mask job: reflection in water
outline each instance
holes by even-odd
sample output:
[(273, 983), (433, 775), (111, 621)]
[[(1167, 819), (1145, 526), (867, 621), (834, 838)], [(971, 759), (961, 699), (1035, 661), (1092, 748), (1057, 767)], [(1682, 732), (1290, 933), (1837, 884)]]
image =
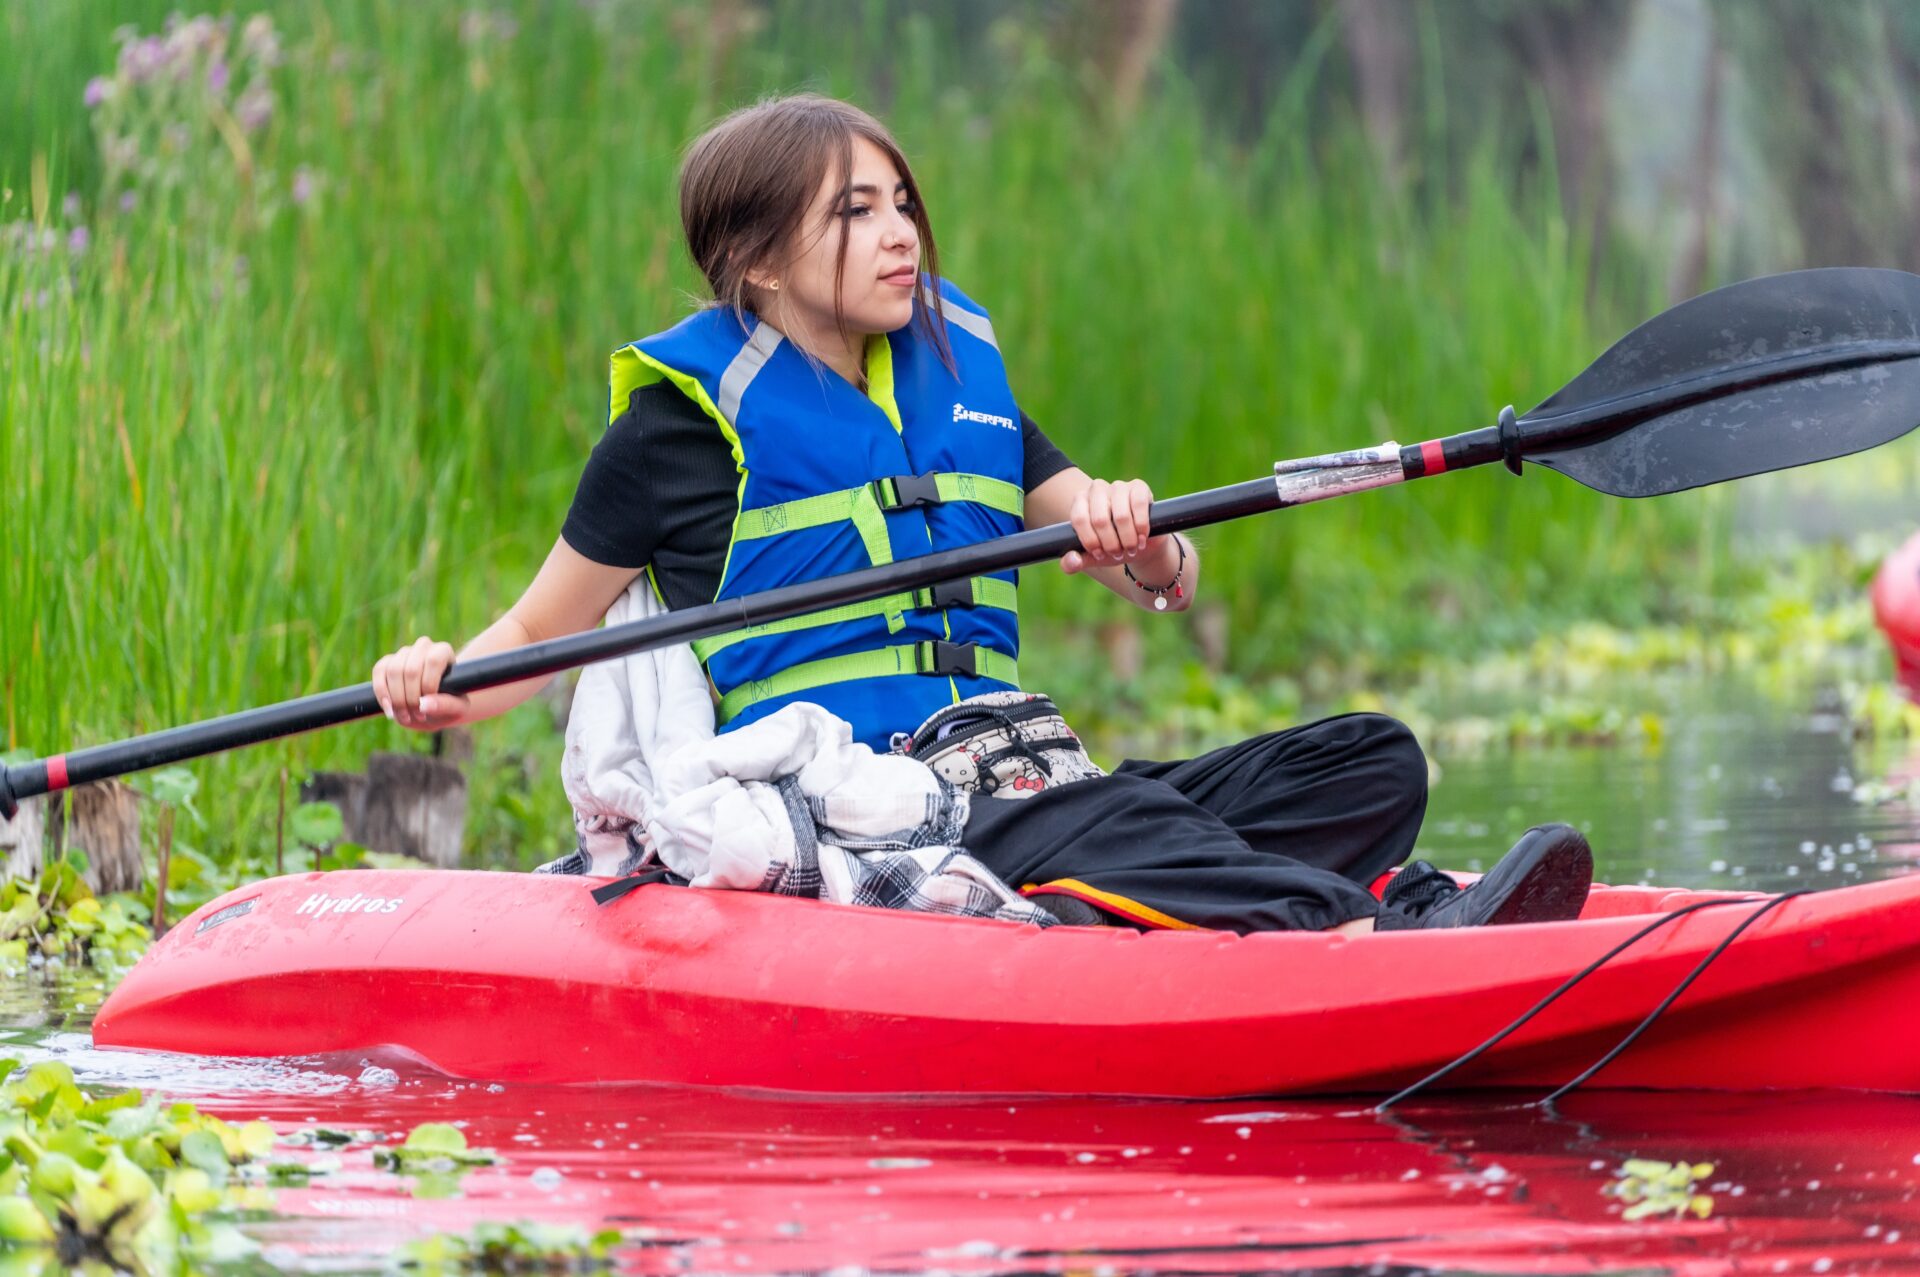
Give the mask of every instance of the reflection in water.
[[(229, 1117), (382, 1132), (389, 1140), (423, 1120), (459, 1120), (471, 1144), (499, 1150), (503, 1163), (467, 1173), (455, 1198), (413, 1197), (409, 1179), (374, 1169), (364, 1143), (328, 1155), (338, 1168), (278, 1197), (281, 1220), (249, 1226), (278, 1264), (334, 1271), (377, 1266), (397, 1243), (428, 1228), (464, 1228), (484, 1219), (526, 1218), (626, 1230), (621, 1267), (634, 1272), (968, 1271), (1205, 1272), (1434, 1269), (1491, 1272), (1920, 1270), (1920, 1100), (1892, 1096), (1581, 1093), (1553, 1112), (1524, 1108), (1516, 1095), (1457, 1099), (1379, 1118), (1358, 1102), (829, 1101), (650, 1087), (498, 1087), (366, 1067), (359, 1059), (266, 1067), (91, 1051), (78, 1034), (56, 1034), (35, 1049), (68, 1058), (87, 1081), (122, 1084), (164, 1073), (169, 1097), (192, 1098)], [(1629, 1223), (1611, 1186), (1632, 1160), (1712, 1165), (1692, 1190), (1711, 1199), (1707, 1218), (1668, 1213)]]
[(1920, 746), (1909, 740), (1854, 741), (1841, 714), (1793, 709), (1814, 699), (1762, 697), (1735, 679), (1620, 685), (1622, 703), (1660, 711), (1668, 727), (1661, 749), (1574, 747), (1518, 750), (1475, 757), (1442, 757), (1418, 854), (1443, 865), (1462, 866), (1488, 862), (1531, 824), (1560, 819), (1584, 829), (1594, 846), (1599, 877), (1614, 882), (1657, 881), (1678, 887), (1781, 890), (1842, 885), (1903, 873), (1920, 860), (1920, 812), (1905, 802), (1861, 803), (1854, 793), (1866, 781), (1902, 789), (1920, 773)]

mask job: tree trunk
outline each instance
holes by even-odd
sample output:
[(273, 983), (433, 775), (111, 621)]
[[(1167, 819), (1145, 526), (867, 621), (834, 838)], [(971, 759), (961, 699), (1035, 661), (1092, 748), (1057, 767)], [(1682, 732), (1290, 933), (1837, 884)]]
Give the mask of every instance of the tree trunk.
[(1689, 222), (1682, 248), (1669, 284), (1669, 296), (1677, 300), (1697, 295), (1702, 289), (1711, 262), (1712, 230), (1718, 219), (1717, 183), (1726, 58), (1709, 10), (1707, 38), (1702, 71), (1701, 105), (1688, 186)]
[(1528, 0), (1510, 9), (1508, 34), (1525, 68), (1527, 82), (1542, 89), (1551, 119), (1562, 202), (1570, 218), (1587, 224), (1596, 243), (1603, 241), (1610, 227), (1612, 159), (1605, 95), (1615, 60), (1624, 47), (1630, 29), (1634, 0), (1586, 0), (1582, 3), (1550, 3), (1543, 0)]
[(71, 846), (87, 856), (86, 884), (99, 895), (136, 888), (144, 876), (141, 854), (137, 792), (119, 781), (106, 781), (77, 787), (60, 795), (23, 801), (19, 815), (11, 822), (0, 822), (0, 875), (32, 878), (38, 875), (46, 861)]
[(1414, 16), (1400, 0), (1338, 0), (1343, 43), (1352, 66), (1363, 126), (1383, 175), (1395, 188), (1402, 184), (1405, 170), (1404, 135), (1413, 64), (1410, 25)]
[(1149, 73), (1165, 48), (1178, 6), (1178, 0), (1113, 0), (1099, 10), (1112, 24), (1111, 54), (1106, 67), (1115, 118), (1124, 124), (1138, 109)]
[(455, 866), (460, 860), (468, 791), (466, 779), (459, 765), (420, 754), (371, 753), (366, 774), (320, 772), (301, 788), (301, 801), (327, 801), (339, 807), (343, 818), (344, 840), (367, 848), (412, 856), (441, 867)]
[[(1757, 102), (1756, 131), (1801, 239), (1801, 266), (1870, 264), (1887, 259), (1901, 200), (1892, 170), (1897, 166), (1888, 123), (1883, 78), (1887, 65), (1885, 10), (1877, 6), (1784, 0), (1763, 6), (1720, 0), (1715, 6), (1715, 22), (1734, 34), (1743, 72)], [(1908, 236), (1904, 231), (1897, 237), (1902, 249)]]

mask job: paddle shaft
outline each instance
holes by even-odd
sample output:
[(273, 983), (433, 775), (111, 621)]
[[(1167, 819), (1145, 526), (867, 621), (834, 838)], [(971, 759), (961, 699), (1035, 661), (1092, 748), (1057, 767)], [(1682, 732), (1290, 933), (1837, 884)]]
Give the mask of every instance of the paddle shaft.
[[(1150, 529), (1160, 535), (1501, 460), (1517, 474), (1524, 456), (1611, 496), (1650, 497), (1858, 452), (1907, 434), (1920, 419), (1920, 277), (1888, 269), (1828, 268), (1747, 280), (1684, 302), (1643, 323), (1524, 419), (1505, 408), (1496, 425), (1402, 448), (1392, 445), (1278, 463), (1276, 476), (1154, 503)], [(447, 670), (440, 686), (464, 694), (652, 648), (1049, 560), (1079, 547), (1079, 536), (1064, 524), (475, 658)], [(12, 819), (19, 799), (379, 714), (378, 701), (368, 683), (0, 770), (0, 817)]]
[[(971, 545), (554, 639), (460, 662), (443, 674), (440, 689), (458, 695), (762, 623), (1053, 560), (1082, 545), (1072, 525), (1061, 523)], [(11, 819), (18, 801), (59, 790), (383, 714), (370, 682), (0, 769), (0, 816)], [(1500, 459), (1497, 426), (1402, 449), (1393, 445), (1278, 464), (1275, 476), (1159, 501), (1151, 506), (1149, 524), (1154, 535), (1193, 529)]]

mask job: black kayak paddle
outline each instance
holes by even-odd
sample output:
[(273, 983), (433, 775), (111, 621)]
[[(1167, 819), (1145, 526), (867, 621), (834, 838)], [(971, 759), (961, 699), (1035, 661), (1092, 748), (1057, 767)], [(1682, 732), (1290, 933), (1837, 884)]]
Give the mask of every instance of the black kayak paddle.
[[(1637, 327), (1556, 394), (1521, 416), (1506, 408), (1495, 425), (1404, 447), (1394, 444), (1277, 463), (1274, 476), (1155, 502), (1149, 517), (1154, 534), (1182, 531), (1451, 471), (1504, 461), (1516, 474), (1528, 460), (1605, 493), (1626, 497), (1655, 496), (1852, 454), (1899, 438), (1920, 423), (1920, 276), (1888, 269), (1828, 267), (1740, 282), (1679, 304)], [(465, 693), (766, 622), (1048, 561), (1080, 546), (1070, 525), (1058, 525), (478, 657), (449, 668), (440, 684), (449, 693)], [(381, 714), (371, 682), (0, 769), (0, 815), (11, 820), (22, 798)], [(972, 647), (930, 642), (921, 656), (922, 673), (971, 674)], [(884, 505), (897, 509), (934, 500), (933, 485), (902, 475)], [(965, 605), (940, 593), (936, 605)]]

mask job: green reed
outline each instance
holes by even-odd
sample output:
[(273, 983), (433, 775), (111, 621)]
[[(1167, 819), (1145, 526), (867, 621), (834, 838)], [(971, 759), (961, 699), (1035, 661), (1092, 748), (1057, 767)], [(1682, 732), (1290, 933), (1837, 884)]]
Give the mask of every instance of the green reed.
[[(1255, 477), (1279, 457), (1465, 429), (1548, 394), (1618, 333), (1590, 295), (1634, 296), (1637, 276), (1598, 271), (1550, 198), (1517, 187), (1490, 143), (1443, 204), (1411, 201), (1379, 182), (1349, 126), (1311, 117), (1294, 94), (1252, 143), (1221, 137), (1177, 83), (1117, 128), (1032, 37), (996, 30), (991, 69), (975, 75), (910, 25), (882, 105), (856, 71), (874, 20), (800, 41), (782, 21), (720, 58), (703, 6), (528, 3), (472, 13), (387, 0), (270, 5), (285, 61), (271, 72), (272, 119), (250, 132), (208, 115), (142, 124), (144, 178), (121, 178), (81, 99), (89, 78), (113, 69), (115, 22), (156, 30), (163, 4), (11, 6), (0, 28), (29, 57), (0, 72), (0, 107), (31, 100), (34, 134), (0, 137), (1, 222), (24, 221), (0, 247), (0, 654), (6, 747), (48, 752), (360, 680), (380, 653), (423, 632), (462, 641), (511, 602), (552, 544), (605, 413), (605, 352), (678, 319), (699, 284), (679, 245), (673, 177), (681, 145), (718, 112), (763, 92), (813, 86), (879, 105), (916, 161), (951, 277), (993, 310), (1021, 403), (1090, 472), (1146, 476), (1163, 495)], [(1229, 613), (1233, 665), (1249, 673), (1319, 662), (1384, 666), (1414, 653), (1524, 638), (1564, 618), (1669, 615), (1728, 578), (1711, 495), (1633, 505), (1595, 496), (1553, 476), (1470, 473), (1206, 532), (1206, 596)], [(206, 763), (213, 851), (257, 841), (276, 769), (344, 765), (415, 738), (372, 723)], [(1038, 569), (1024, 606), (1037, 639), (1025, 665), (1036, 688), (1106, 619), (1146, 624), (1159, 660), (1190, 651), (1190, 627), (1137, 618), (1103, 593)], [(550, 766), (541, 811), (562, 812)]]

